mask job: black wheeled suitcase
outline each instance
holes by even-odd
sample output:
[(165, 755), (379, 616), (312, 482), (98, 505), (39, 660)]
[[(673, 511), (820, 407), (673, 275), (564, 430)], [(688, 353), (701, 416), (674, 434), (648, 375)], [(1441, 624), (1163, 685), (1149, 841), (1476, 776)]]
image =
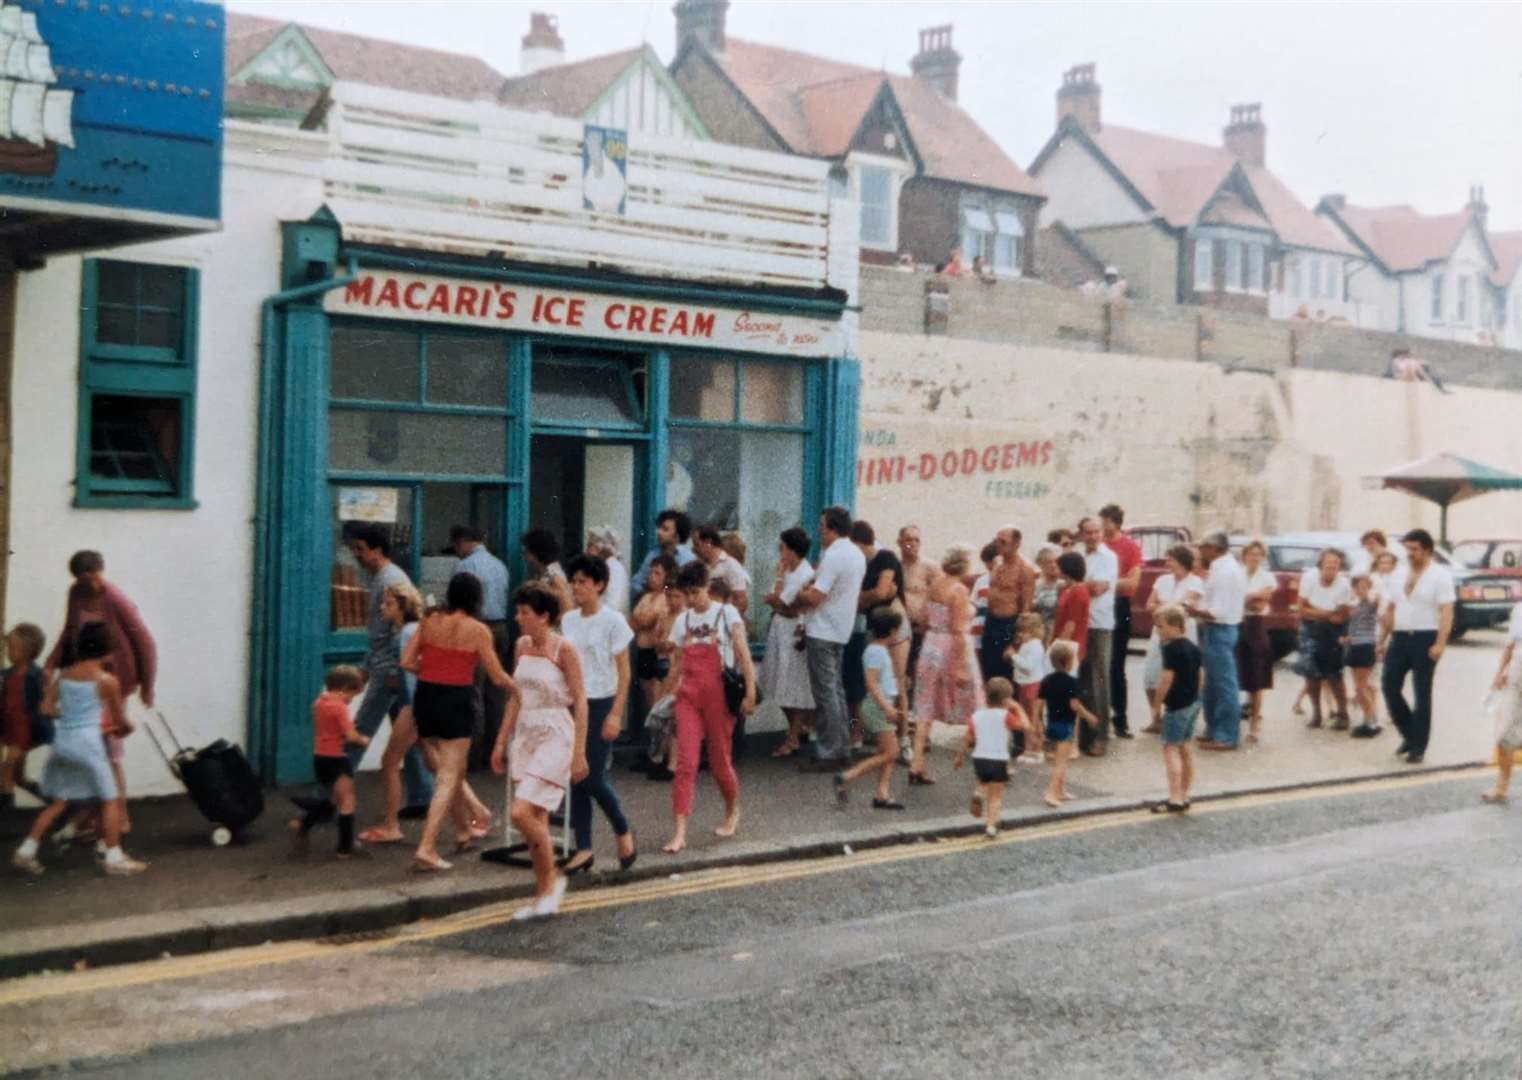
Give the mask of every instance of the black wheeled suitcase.
[(240, 748), (221, 739), (199, 749), (183, 747), (160, 712), (158, 719), (175, 751), (171, 757), (166, 751), (150, 723), (144, 725), (171, 770), (182, 783), (191, 799), (203, 815), (216, 827), (210, 835), (214, 846), (224, 846), (235, 838), (264, 811), (264, 800), (262, 784)]

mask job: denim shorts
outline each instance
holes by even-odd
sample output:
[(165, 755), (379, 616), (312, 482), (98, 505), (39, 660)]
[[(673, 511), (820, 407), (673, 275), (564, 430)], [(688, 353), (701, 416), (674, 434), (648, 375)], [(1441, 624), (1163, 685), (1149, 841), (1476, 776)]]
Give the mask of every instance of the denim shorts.
[(1177, 709), (1166, 710), (1163, 715), (1161, 740), (1164, 746), (1175, 746), (1185, 744), (1193, 737), (1197, 719), (1201, 711), (1201, 704), (1197, 701), (1190, 705)]
[(1045, 741), (1055, 743), (1067, 742), (1073, 739), (1075, 731), (1075, 723), (1071, 720), (1047, 720), (1045, 734)]

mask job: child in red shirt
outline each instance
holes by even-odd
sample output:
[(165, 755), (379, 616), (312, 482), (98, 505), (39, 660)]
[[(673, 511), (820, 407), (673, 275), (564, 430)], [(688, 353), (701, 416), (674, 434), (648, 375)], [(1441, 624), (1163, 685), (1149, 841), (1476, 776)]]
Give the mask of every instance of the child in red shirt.
[(13, 804), (15, 788), (20, 786), (37, 794), (36, 788), (25, 780), (25, 761), (29, 752), (40, 741), (46, 741), (46, 726), (41, 716), (40, 708), (44, 693), (43, 670), (37, 665), (46, 644), (43, 632), (31, 623), (19, 623), (6, 635), (5, 644), (9, 665), (0, 675), (0, 811), (8, 810)]
[(289, 823), (297, 850), (305, 850), (310, 829), (333, 817), (336, 804), (339, 834), (337, 853), (340, 858), (349, 857), (355, 850), (354, 831), (355, 798), (352, 767), (345, 753), (345, 744), (368, 745), (371, 739), (356, 730), (349, 710), (350, 703), (365, 687), (365, 674), (357, 668), (341, 664), (329, 670), (324, 681), (325, 691), (315, 700), (312, 708), (314, 740), (314, 771), (317, 781), (328, 790), (328, 798), (308, 807), (305, 816)]
[(1083, 585), (1086, 575), (1086, 564), (1083, 556), (1072, 551), (1059, 557), (1057, 563), (1066, 585), (1059, 597), (1053, 620), (1053, 641), (1065, 640), (1073, 642), (1076, 647), (1078, 663), (1082, 664), (1086, 653), (1086, 640), (1089, 627), (1090, 593)]

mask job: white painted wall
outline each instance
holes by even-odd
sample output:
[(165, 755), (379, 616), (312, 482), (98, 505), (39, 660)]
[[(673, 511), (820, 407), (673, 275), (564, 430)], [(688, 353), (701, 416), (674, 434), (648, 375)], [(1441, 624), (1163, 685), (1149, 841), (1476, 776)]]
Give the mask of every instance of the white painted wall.
[(588, 120), (593, 123), (648, 134), (690, 138), (699, 137), (676, 105), (668, 88), (660, 82), (647, 65), (642, 65), (636, 73), (625, 75), (615, 89), (602, 100)]
[[(244, 742), (258, 388), (259, 304), (280, 279), (280, 220), (306, 218), (319, 206), (319, 181), (278, 164), (282, 155), (252, 152), (231, 133), (223, 182), (224, 229), (220, 233), (112, 250), (109, 257), (193, 266), (201, 271), (195, 463), (197, 509), (186, 511), (76, 509), (72, 506), (78, 409), (80, 257), (54, 258), (42, 270), (21, 274), (16, 317), (12, 546), (4, 622), (36, 621), (53, 641), (61, 630), (69, 554), (90, 547), (105, 554), (108, 577), (137, 602), (159, 645), (158, 705), (186, 744), (202, 744), (218, 737)], [(128, 786), (133, 794), (166, 793), (179, 788), (141, 732), (126, 741)], [(298, 133), (269, 130), (263, 137), (267, 146), (303, 143)], [(35, 776), (42, 763), (40, 755), (29, 768)]]
[(1040, 216), (1041, 226), (1047, 226), (1059, 220), (1075, 230), (1092, 226), (1127, 224), (1148, 220), (1148, 216), (1125, 190), (1088, 152), (1073, 140), (1065, 140), (1048, 158), (1037, 175), (1048, 195)]
[[(1472, 225), (1464, 233), (1446, 261), (1427, 268), (1418, 274), (1406, 275), (1407, 303), (1407, 332), (1418, 336), (1472, 343), (1477, 342), (1483, 329), (1481, 296), (1492, 268), (1477, 228)], [(1434, 318), (1431, 299), (1434, 281), (1440, 273), (1443, 280), (1443, 310), (1440, 318)], [(1469, 299), (1467, 313), (1460, 319), (1458, 308), (1459, 279), (1468, 280)]]

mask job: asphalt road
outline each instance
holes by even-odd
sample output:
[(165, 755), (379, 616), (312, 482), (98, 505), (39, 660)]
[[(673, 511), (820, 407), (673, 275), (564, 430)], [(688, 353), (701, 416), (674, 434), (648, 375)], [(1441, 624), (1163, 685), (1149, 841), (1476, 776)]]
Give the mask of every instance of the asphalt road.
[(1413, 777), (1324, 794), (1256, 797), (1199, 806), (1185, 819), (1131, 813), (1011, 832), (993, 843), (974, 838), (576, 894), (577, 911), (550, 922), (508, 924), (489, 911), (388, 941), (281, 947), (0, 985), (0, 1061), (25, 1068), (86, 1059), (46, 1075), (174, 1078), (618, 1076), (853, 1076), (1036, 1075), (1047, 1077), (1508, 1077), (1522, 1070), (1522, 924), (1515, 913), (1522, 886), (1522, 809), (1480, 805), (1487, 776)]

